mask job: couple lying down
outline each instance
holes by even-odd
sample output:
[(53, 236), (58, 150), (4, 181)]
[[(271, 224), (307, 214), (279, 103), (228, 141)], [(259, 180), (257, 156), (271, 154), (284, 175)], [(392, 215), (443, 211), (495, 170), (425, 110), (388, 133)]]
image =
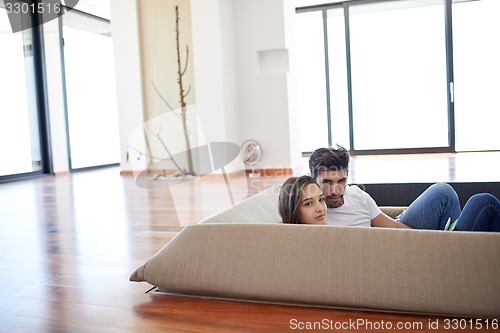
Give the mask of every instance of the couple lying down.
[(450, 185), (443, 183), (438, 183), (431, 186), (416, 199), (398, 219), (393, 219), (382, 212), (370, 195), (354, 185), (348, 187), (347, 180), (349, 161), (349, 154), (345, 148), (337, 145), (337, 149), (331, 148), (320, 148), (311, 155), (309, 161), (311, 176), (292, 177), (286, 180), (281, 187), (279, 198), (279, 212), (283, 223), (302, 224), (322, 224), (346, 226), (404, 228), (439, 230), (477, 231), (489, 231), (500, 232), (500, 201), (491, 194), (483, 193), (472, 196), (461, 211), (457, 193)]

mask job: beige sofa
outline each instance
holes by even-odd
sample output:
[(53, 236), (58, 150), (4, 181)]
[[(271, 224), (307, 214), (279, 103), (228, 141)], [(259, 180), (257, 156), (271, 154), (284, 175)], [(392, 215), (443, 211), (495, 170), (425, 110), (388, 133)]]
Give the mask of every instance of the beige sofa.
[(303, 304), (318, 306), (473, 317), (500, 317), (500, 234), (346, 227), (295, 225), (281, 225), (277, 211), (278, 188), (271, 188), (210, 217), (198, 224), (186, 227), (162, 249), (131, 275), (131, 281), (146, 281), (167, 293), (280, 303)]

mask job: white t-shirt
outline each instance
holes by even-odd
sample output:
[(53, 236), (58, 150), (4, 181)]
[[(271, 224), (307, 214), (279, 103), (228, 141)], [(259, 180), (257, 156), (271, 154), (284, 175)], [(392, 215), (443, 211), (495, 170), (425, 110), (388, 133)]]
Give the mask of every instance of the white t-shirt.
[(358, 186), (352, 185), (347, 187), (344, 193), (344, 204), (337, 208), (327, 208), (327, 225), (344, 226), (371, 227), (371, 220), (377, 216), (382, 212), (373, 199), (369, 194), (362, 190)]

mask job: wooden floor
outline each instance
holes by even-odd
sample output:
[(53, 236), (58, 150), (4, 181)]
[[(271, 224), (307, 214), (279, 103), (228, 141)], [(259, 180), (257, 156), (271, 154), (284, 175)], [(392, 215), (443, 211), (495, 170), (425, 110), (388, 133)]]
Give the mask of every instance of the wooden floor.
[[(228, 203), (227, 186), (221, 176), (212, 176), (206, 181), (197, 180), (178, 188), (144, 188), (137, 186), (132, 176), (120, 176), (118, 168), (107, 168), (52, 177), (0, 184), (0, 332), (272, 332), (319, 331), (380, 332), (394, 331), (398, 324), (406, 325), (405, 332), (437, 332), (433, 326), (437, 321), (443, 332), (446, 318), (425, 316), (249, 303), (170, 296), (147, 292), (151, 286), (146, 283), (135, 283), (128, 280), (130, 273), (168, 242), (185, 225), (194, 223)], [(238, 176), (229, 181), (235, 201), (268, 187), (282, 183), (283, 177), (262, 178), (253, 180)], [(335, 325), (344, 325), (345, 329), (337, 330)], [(363, 326), (352, 327), (353, 322)]]

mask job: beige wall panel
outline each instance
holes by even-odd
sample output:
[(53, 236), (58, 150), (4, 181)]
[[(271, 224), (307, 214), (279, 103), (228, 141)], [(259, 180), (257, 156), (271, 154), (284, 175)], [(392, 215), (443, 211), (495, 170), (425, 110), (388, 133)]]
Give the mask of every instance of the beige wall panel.
[[(188, 60), (187, 69), (183, 77), (183, 84), (184, 92), (190, 91), (185, 100), (186, 104), (191, 106), (187, 116), (190, 141), (191, 148), (196, 146), (199, 140), (196, 110), (192, 112), (195, 102), (194, 76), (193, 69), (193, 54), (191, 26), (191, 12), (189, 0), (138, 0), (138, 15), (140, 35), (142, 76), (144, 103), (144, 118), (147, 123), (146, 135), (149, 154), (154, 157), (149, 163), (153, 163), (159, 159), (168, 157), (162, 143), (155, 137), (159, 133), (172, 154), (186, 150), (183, 128), (181, 119), (173, 114), (163, 100), (164, 99), (179, 115), (181, 106), (180, 97), (180, 88), (178, 82), (178, 61), (176, 43), (176, 21), (175, 6), (179, 6), (179, 43), (181, 71)], [(189, 54), (187, 58), (186, 45), (189, 49)]]
[(148, 120), (163, 113), (168, 109), (154, 89), (152, 83), (153, 82), (166, 100), (175, 109), (180, 108), (180, 102), (177, 69), (177, 57), (175, 33), (175, 5), (179, 6), (180, 53), (182, 67), (186, 60), (186, 44), (189, 48), (188, 68), (183, 78), (185, 91), (191, 84), (191, 91), (186, 99), (187, 105), (195, 103), (195, 97), (193, 67), (193, 52), (191, 32), (191, 13), (189, 0), (138, 0), (142, 67), (144, 85), (145, 113), (145, 119)]

